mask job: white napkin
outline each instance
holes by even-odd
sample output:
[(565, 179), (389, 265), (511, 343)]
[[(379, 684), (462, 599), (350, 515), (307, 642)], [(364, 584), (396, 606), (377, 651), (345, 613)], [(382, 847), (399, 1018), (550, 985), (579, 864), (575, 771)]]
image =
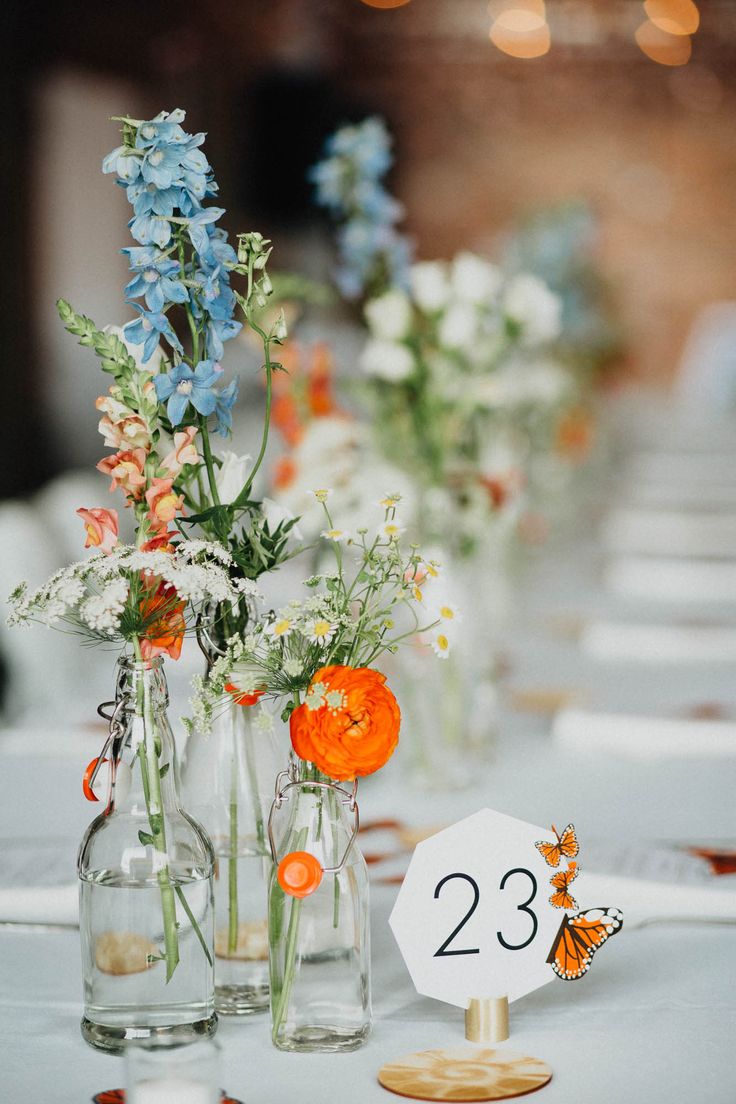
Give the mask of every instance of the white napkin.
[(631, 661), (651, 663), (702, 663), (721, 662), (736, 663), (736, 629), (717, 626), (691, 626), (632, 624), (598, 621), (588, 623), (581, 632), (580, 645), (587, 654), (598, 660)]
[(676, 918), (681, 919), (724, 919), (736, 921), (736, 888), (711, 887), (704, 885), (675, 885), (662, 882), (655, 882), (608, 874), (582, 872), (573, 890), (582, 908), (605, 906), (621, 908), (624, 916), (624, 929), (647, 920)]
[(0, 924), (5, 922), (78, 925), (78, 883), (72, 885), (32, 887), (12, 887), (0, 888)]
[(611, 511), (602, 526), (601, 537), (604, 544), (613, 551), (683, 556), (736, 556), (736, 513), (685, 512), (674, 510), (657, 510), (620, 507)]
[(643, 481), (637, 479), (623, 483), (620, 488), (620, 496), (622, 501), (630, 505), (654, 507), (701, 510), (736, 509), (736, 483), (710, 482), (704, 485), (684, 486), (679, 482), (671, 482)]
[(683, 452), (640, 452), (630, 457), (626, 466), (626, 473), (633, 478), (691, 486), (707, 486), (710, 482), (723, 483), (736, 482), (736, 451), (687, 453)]
[(604, 574), (606, 586), (611, 591), (624, 597), (658, 601), (691, 602), (736, 602), (736, 563), (693, 560), (694, 561), (642, 556), (623, 556), (610, 562)]
[(736, 756), (736, 723), (727, 721), (676, 719), (593, 712), (577, 709), (559, 711), (553, 722), (553, 738), (570, 750), (592, 753), (606, 752), (641, 759), (652, 759), (670, 757), (716, 758)]

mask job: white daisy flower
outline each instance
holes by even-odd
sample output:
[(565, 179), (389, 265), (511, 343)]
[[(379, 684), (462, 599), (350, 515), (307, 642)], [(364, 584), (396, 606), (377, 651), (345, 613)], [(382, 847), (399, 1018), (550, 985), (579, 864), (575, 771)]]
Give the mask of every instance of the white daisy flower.
[(321, 644), (329, 643), (332, 639), (336, 631), (336, 626), (324, 618), (317, 618), (306, 623), (304, 631), (307, 637), (313, 642)]
[(398, 540), (401, 535), (405, 532), (405, 527), (401, 525), (398, 519), (394, 519), (385, 523), (379, 527), (378, 535), (392, 541)]
[(276, 639), (286, 639), (295, 627), (293, 617), (285, 616), (280, 616), (268, 624), (265, 629), (266, 634)]
[(378, 501), (377, 504), (380, 508), (386, 510), (395, 508), (397, 504), (401, 501), (402, 496), (397, 493), (395, 494), (388, 494)]
[(442, 620), (456, 624), (461, 623), (462, 617), (455, 603), (445, 602), (437, 606), (436, 611), (438, 615)]
[(432, 649), (437, 656), (442, 659), (447, 658), (450, 652), (450, 641), (447, 635), (439, 631), (433, 638), (431, 642)]
[(337, 528), (331, 528), (333, 529), (324, 530), (320, 532), (321, 537), (336, 543), (341, 543), (350, 540), (350, 534), (345, 530)]

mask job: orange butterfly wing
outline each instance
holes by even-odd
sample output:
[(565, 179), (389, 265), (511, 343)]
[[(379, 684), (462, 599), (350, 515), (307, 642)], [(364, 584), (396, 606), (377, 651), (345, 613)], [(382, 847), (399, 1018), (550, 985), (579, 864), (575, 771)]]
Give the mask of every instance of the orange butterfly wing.
[(573, 824), (571, 823), (566, 826), (559, 838), (559, 847), (562, 856), (568, 859), (572, 859), (576, 858), (579, 852), (579, 844)]
[(566, 870), (558, 871), (550, 880), (550, 884), (557, 892), (550, 895), (549, 900), (553, 907), (568, 909), (576, 909), (578, 904), (574, 897), (569, 893), (569, 884), (578, 876), (579, 870), (576, 863), (571, 862)]
[(559, 842), (555, 843), (550, 843), (546, 841), (536, 841), (535, 845), (549, 866), (556, 867), (559, 865), (562, 853)]
[(556, 868), (563, 856), (568, 859), (573, 859), (579, 854), (579, 845), (573, 824), (569, 823), (560, 835), (555, 828), (551, 827), (557, 838), (556, 843), (550, 843), (546, 841), (537, 841), (535, 845), (549, 866)]
[(571, 917), (565, 916), (553, 943), (547, 961), (562, 980), (576, 980), (582, 977), (588, 970), (594, 954), (610, 937), (620, 931), (623, 924), (623, 915), (619, 909), (607, 907), (587, 910)]

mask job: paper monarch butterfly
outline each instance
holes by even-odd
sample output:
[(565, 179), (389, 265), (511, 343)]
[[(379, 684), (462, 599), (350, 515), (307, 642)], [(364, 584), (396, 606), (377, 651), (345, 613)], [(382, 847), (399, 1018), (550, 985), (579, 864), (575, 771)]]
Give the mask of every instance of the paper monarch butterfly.
[(552, 824), (552, 830), (557, 838), (557, 843), (550, 843), (546, 841), (538, 841), (534, 844), (550, 867), (558, 867), (562, 857), (569, 859), (575, 859), (579, 852), (579, 845), (573, 824), (569, 823), (560, 834)]
[[(92, 1104), (125, 1104), (125, 1091), (122, 1089), (115, 1089), (101, 1092), (92, 1098)], [(221, 1098), (221, 1104), (241, 1104), (241, 1102), (227, 1096), (223, 1090)]]
[(578, 903), (568, 890), (569, 884), (579, 875), (579, 868), (575, 862), (570, 862), (566, 870), (562, 870), (552, 876), (549, 882), (556, 891), (550, 895), (549, 901), (555, 908), (578, 909)]
[(551, 948), (547, 961), (561, 980), (577, 980), (587, 972), (595, 952), (613, 935), (622, 929), (623, 915), (619, 909), (606, 906), (583, 911), (573, 916), (565, 915)]

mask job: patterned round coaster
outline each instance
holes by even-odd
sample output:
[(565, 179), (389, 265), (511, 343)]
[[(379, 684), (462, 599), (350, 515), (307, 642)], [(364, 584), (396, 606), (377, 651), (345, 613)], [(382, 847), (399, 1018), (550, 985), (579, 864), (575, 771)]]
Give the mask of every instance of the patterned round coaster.
[[(92, 1104), (125, 1104), (125, 1091), (122, 1089), (114, 1089), (101, 1092), (96, 1095), (92, 1098)], [(221, 1104), (242, 1104), (242, 1102), (227, 1096), (223, 1089), (221, 1097)]]
[(378, 1075), (379, 1084), (393, 1093), (418, 1100), (457, 1102), (474, 1102), (504, 1100), (533, 1092), (548, 1083), (552, 1076), (550, 1068), (541, 1060), (502, 1049), (461, 1047), (461, 1048), (432, 1050), (409, 1055), (382, 1067)]

